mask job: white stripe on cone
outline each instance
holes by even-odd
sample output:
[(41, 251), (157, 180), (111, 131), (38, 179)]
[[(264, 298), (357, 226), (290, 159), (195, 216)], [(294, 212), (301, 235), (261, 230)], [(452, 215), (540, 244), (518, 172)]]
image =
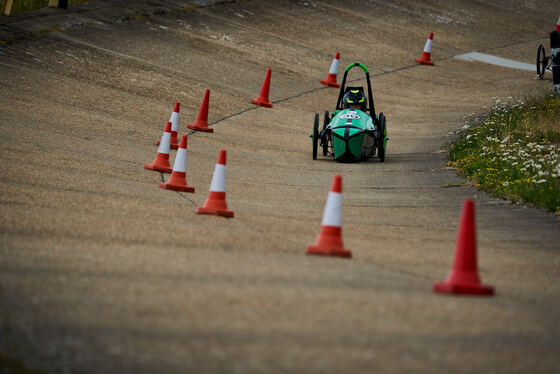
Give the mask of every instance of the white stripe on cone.
[(170, 132), (164, 132), (162, 136), (158, 150), (158, 153), (169, 154), (170, 150), (170, 146), (171, 134)]
[(425, 45), (424, 52), (429, 53), (431, 53), (432, 49), (432, 40), (430, 39), (428, 39)]
[(226, 190), (226, 165), (220, 164), (216, 164), (210, 188), (210, 191), (219, 192), (225, 192)]
[(324, 212), (322, 222), (322, 226), (332, 226), (341, 227), (341, 220), (342, 198), (342, 194), (340, 193), (330, 191), (328, 195), (327, 201)]
[(336, 75), (337, 73), (339, 61), (338, 59), (334, 58), (329, 71), (329, 74), (333, 74)]
[(179, 114), (178, 112), (173, 112), (169, 120), (172, 124), (171, 130), (175, 132), (178, 132), (178, 128)]
[(186, 168), (187, 150), (184, 148), (178, 148), (177, 154), (174, 162), (173, 171), (182, 172), (186, 173)]

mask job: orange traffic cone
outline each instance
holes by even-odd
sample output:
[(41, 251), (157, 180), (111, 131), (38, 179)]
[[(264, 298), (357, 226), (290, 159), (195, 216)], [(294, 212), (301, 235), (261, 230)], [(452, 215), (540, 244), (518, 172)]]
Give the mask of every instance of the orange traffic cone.
[(208, 126), (208, 110), (209, 104), (210, 90), (206, 90), (205, 93), (198, 116), (194, 124), (188, 124), (187, 127), (193, 130), (205, 132), (213, 133), (214, 129), (209, 127)]
[(466, 199), (463, 204), (462, 213), (457, 238), (453, 268), (449, 273), (445, 281), (434, 284), (433, 291), (439, 293), (471, 294), (472, 295), (494, 295), (494, 287), (481, 284), (477, 268), (477, 257), (475, 224), (474, 203), (471, 199)]
[[(170, 148), (173, 149), (178, 149), (179, 146), (178, 141), (178, 123), (179, 117), (180, 103), (176, 101), (173, 111), (169, 120), (172, 123), (171, 132)], [(159, 147), (160, 141), (160, 140), (159, 139), (156, 143)]]
[(325, 80), (321, 80), (320, 83), (327, 86), (332, 87), (340, 87), (336, 80), (337, 78), (337, 73), (340, 55), (341, 54), (337, 52), (333, 61), (330, 68), (329, 73)]
[(416, 58), (415, 61), (420, 64), (429, 65), (434, 65), (434, 64), (431, 60), (432, 43), (433, 37), (433, 32), (431, 32), (427, 41), (425, 45), (424, 50), (420, 58)]
[(145, 164), (144, 168), (148, 170), (157, 171), (164, 173), (171, 173), (172, 170), (170, 166), (169, 159), (170, 146), (171, 130), (171, 122), (167, 122), (161, 140), (156, 157), (152, 164)]
[(344, 248), (342, 237), (341, 219), (342, 197), (342, 175), (335, 175), (332, 182), (331, 190), (328, 195), (327, 201), (323, 215), (322, 226), (320, 233), (315, 244), (307, 247), (306, 253), (316, 255), (336, 256), (350, 258), (352, 257), (352, 252)]
[(172, 172), (170, 179), (166, 183), (162, 182), (160, 184), (160, 188), (168, 189), (178, 191), (195, 193), (195, 188), (187, 184), (186, 175), (187, 146), (187, 136), (183, 135), (181, 139), (175, 160)]
[(234, 217), (234, 212), (228, 209), (226, 201), (226, 150), (221, 149), (219, 156), (214, 172), (211, 184), (208, 198), (203, 206), (197, 208), (197, 214), (210, 214), (228, 217)]
[(257, 99), (253, 99), (252, 98), (251, 103), (265, 107), (269, 107), (268, 108), (272, 107), (272, 103), (269, 102), (269, 93), (271, 77), (271, 69), (268, 69), (261, 89), (259, 97)]

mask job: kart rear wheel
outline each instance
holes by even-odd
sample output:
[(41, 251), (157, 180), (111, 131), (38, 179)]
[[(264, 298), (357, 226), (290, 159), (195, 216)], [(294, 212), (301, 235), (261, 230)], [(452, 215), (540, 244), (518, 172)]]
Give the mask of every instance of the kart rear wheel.
[(321, 139), (323, 156), (327, 156), (328, 152), (328, 137), (326, 133), (326, 129), (330, 121), (329, 115), (329, 111), (325, 111), (324, 116), (323, 129), (322, 133), (323, 135)]
[(545, 53), (545, 49), (543, 45), (541, 43), (538, 48), (537, 54), (536, 65), (537, 74), (540, 79), (543, 79), (546, 67), (547, 67), (548, 63), (548, 59)]
[(313, 154), (313, 160), (317, 159), (318, 144), (319, 138), (319, 114), (315, 114), (315, 118), (314, 121), (312, 138)]
[(377, 142), (378, 144), (378, 156), (380, 160), (380, 162), (384, 162), (385, 160), (385, 146), (384, 142), (386, 130), (386, 118), (383, 113), (379, 112), (379, 130)]

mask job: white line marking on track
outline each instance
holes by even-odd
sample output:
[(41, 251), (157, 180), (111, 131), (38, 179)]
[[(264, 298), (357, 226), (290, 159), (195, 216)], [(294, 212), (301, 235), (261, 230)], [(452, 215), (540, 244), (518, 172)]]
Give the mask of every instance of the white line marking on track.
[(481, 53), (477, 52), (473, 52), (455, 56), (455, 58), (461, 59), (469, 61), (478, 61), (499, 66), (522, 70), (532, 71), (536, 71), (536, 66), (532, 64), (524, 63), (513, 60), (498, 57), (491, 55)]

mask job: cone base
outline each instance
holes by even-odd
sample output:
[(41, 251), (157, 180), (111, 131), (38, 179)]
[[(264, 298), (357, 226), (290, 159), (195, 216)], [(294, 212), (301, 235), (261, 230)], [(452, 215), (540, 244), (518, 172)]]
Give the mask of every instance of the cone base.
[(331, 81), (333, 80), (324, 79), (326, 80), (321, 80), (320, 83), (327, 86), (332, 87), (338, 88), (341, 86), (335, 81)]
[[(177, 149), (179, 148), (179, 144), (177, 143), (171, 143), (170, 145), (170, 149), (178, 150)], [(159, 139), (156, 143), (157, 146), (159, 146), (161, 142)]]
[(440, 293), (456, 294), (477, 295), (483, 295), (490, 296), (494, 295), (494, 287), (492, 286), (480, 284), (463, 284), (447, 282), (446, 281), (434, 284), (433, 288), (433, 292)]
[(192, 130), (204, 132), (213, 133), (214, 131), (214, 129), (207, 126), (200, 126), (196, 124), (189, 124), (187, 127)]
[(197, 209), (196, 213), (199, 214), (205, 214), (216, 215), (230, 218), (234, 217), (234, 212), (230, 210), (212, 209), (201, 206), (202, 207), (197, 207)]
[(352, 258), (352, 253), (350, 250), (344, 249), (334, 249), (322, 248), (318, 246), (313, 245), (307, 247), (306, 254), (310, 255), (314, 255), (333, 256), (347, 258)]
[(416, 62), (420, 64), (432, 66), (434, 65), (434, 62), (420, 58), (416, 58), (415, 61)]
[(264, 99), (259, 97), (260, 98), (254, 99), (252, 99), (251, 102), (252, 103), (259, 106), (271, 108), (273, 106), (272, 103), (269, 102), (268, 99)]
[(144, 167), (144, 169), (153, 171), (157, 171), (163, 173), (170, 173), (172, 172), (172, 168), (170, 167), (164, 167), (151, 164), (145, 164)]
[(186, 185), (186, 186), (170, 184), (169, 182), (163, 183), (165, 182), (161, 182), (159, 186), (160, 188), (172, 190), (177, 191), (193, 193), (195, 192), (195, 188), (191, 186)]

